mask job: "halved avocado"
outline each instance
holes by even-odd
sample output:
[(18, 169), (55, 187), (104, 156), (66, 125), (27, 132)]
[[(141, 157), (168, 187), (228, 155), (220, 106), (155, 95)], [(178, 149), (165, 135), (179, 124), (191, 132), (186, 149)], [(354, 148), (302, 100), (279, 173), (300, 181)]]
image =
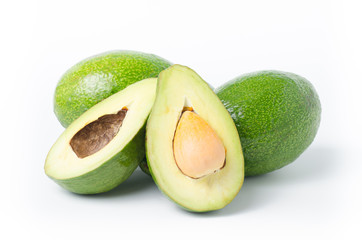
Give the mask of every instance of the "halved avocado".
[(152, 176), (161, 191), (172, 200), (187, 210), (199, 212), (210, 211), (220, 209), (230, 203), (240, 190), (244, 179), (244, 161), (238, 133), (233, 121), (227, 110), (206, 82), (190, 68), (179, 65), (174, 65), (160, 73), (158, 80), (156, 99), (147, 124), (146, 141), (147, 162)]
[(157, 79), (153, 78), (140, 81), (111, 96), (89, 109), (70, 125), (61, 135), (51, 149), (46, 159), (45, 166), (45, 173), (57, 183), (69, 191), (81, 194), (94, 194), (109, 191), (121, 183), (129, 177), (137, 167), (139, 163), (144, 157), (145, 149), (144, 145), (145, 141), (145, 124), (151, 110), (155, 97)]

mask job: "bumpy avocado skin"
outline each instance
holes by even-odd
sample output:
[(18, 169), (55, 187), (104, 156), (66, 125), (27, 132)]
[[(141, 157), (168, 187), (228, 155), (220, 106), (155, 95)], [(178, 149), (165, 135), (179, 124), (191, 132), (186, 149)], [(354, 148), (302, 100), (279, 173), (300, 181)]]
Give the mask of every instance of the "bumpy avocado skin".
[(309, 81), (302, 77), (292, 73), (277, 71), (260, 71), (243, 75), (236, 78), (215, 90), (217, 94), (231, 115), (236, 125), (242, 143), (245, 161), (245, 175), (248, 176), (264, 174), (280, 168), (292, 162), (311, 144), (315, 137), (321, 120), (321, 106), (319, 98), (314, 88)]
[(52, 178), (55, 182), (64, 188), (72, 192), (80, 194), (94, 194), (106, 192), (116, 187), (128, 178), (135, 170), (140, 162), (144, 158), (145, 152), (144, 140), (145, 138), (145, 124), (133, 139), (117, 154), (107, 161), (102, 165), (94, 170), (78, 177), (67, 179), (58, 179)]
[(56, 87), (54, 98), (54, 111), (59, 121), (64, 127), (68, 126), (84, 112), (94, 105), (113, 94), (123, 89), (129, 85), (143, 79), (157, 77), (160, 72), (170, 66), (170, 62), (156, 55), (133, 51), (110, 51), (86, 59), (80, 62), (68, 70), (61, 78)]

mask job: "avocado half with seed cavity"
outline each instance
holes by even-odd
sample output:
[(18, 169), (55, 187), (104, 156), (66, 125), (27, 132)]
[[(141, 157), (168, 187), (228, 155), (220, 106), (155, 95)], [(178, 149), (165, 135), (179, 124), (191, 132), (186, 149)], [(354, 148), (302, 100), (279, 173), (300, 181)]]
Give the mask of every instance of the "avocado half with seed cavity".
[(239, 191), (243, 183), (244, 175), (244, 164), (241, 146), (237, 130), (231, 117), (212, 89), (192, 70), (182, 65), (174, 65), (160, 73), (158, 81), (156, 99), (147, 124), (146, 139), (146, 148), (147, 162), (152, 176), (161, 191), (171, 199), (181, 206), (191, 211), (202, 212), (220, 209), (229, 204)]
[(58, 139), (49, 152), (45, 164), (45, 171), (48, 176), (61, 186), (70, 191), (81, 194), (94, 194), (109, 191), (121, 183), (129, 177), (137, 167), (139, 163), (143, 158), (145, 153), (145, 124), (151, 110), (155, 97), (157, 79), (147, 79), (138, 82), (111, 96), (94, 106), (83, 114), (68, 127)]

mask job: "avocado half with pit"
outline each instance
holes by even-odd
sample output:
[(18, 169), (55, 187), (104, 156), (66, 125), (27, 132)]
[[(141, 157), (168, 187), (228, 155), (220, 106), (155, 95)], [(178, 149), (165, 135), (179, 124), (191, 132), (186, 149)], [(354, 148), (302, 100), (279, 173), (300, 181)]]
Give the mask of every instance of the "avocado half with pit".
[(179, 65), (174, 65), (161, 72), (158, 79), (156, 99), (147, 124), (146, 139), (146, 148), (147, 162), (152, 176), (161, 191), (179, 205), (191, 211), (202, 212), (220, 209), (229, 204), (239, 191), (243, 183), (244, 175), (244, 164), (242, 150), (237, 130), (230, 115), (217, 96), (209, 86), (199, 75), (189, 68)]
[(46, 159), (45, 166), (45, 173), (57, 183), (69, 191), (81, 194), (94, 194), (109, 191), (121, 183), (129, 177), (137, 167), (139, 163), (143, 158), (145, 153), (145, 124), (151, 110), (155, 97), (157, 79), (147, 79), (138, 82), (111, 96), (89, 109), (70, 125), (61, 135), (51, 149)]

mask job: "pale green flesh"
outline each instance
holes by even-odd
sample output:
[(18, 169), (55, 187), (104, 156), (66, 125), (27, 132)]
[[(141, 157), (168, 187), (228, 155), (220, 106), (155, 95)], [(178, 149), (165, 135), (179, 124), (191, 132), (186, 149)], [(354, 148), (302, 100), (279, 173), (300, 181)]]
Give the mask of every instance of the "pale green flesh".
[[(236, 128), (229, 114), (215, 94), (203, 80), (192, 70), (186, 67), (178, 65), (175, 65), (160, 73), (157, 88), (157, 95), (154, 106), (147, 124), (147, 139), (146, 144), (148, 164), (152, 175), (159, 188), (170, 198), (183, 207), (192, 211), (207, 211), (216, 210), (222, 208), (232, 201), (239, 191), (242, 185), (244, 177), (244, 164), (241, 146)], [(226, 163), (224, 167), (217, 172), (198, 179), (194, 179), (186, 176), (180, 171), (175, 162), (173, 154), (173, 144), (174, 133), (180, 116), (185, 106), (192, 107), (196, 113), (206, 121), (218, 135), (222, 141), (226, 150)]]
[[(82, 115), (69, 126), (58, 139), (51, 149), (47, 157), (45, 165), (45, 171), (48, 176), (67, 189), (79, 193), (96, 193), (109, 190), (125, 180), (135, 169), (143, 158), (144, 144), (144, 127), (155, 98), (156, 85), (157, 79), (146, 79), (132, 85), (104, 100), (90, 109)], [(122, 125), (117, 134), (107, 145), (97, 152), (85, 158), (78, 158), (71, 147), (69, 143), (72, 138), (78, 131), (91, 122), (95, 121), (101, 116), (108, 114), (113, 114), (126, 107), (128, 109), (127, 114), (123, 121)]]

